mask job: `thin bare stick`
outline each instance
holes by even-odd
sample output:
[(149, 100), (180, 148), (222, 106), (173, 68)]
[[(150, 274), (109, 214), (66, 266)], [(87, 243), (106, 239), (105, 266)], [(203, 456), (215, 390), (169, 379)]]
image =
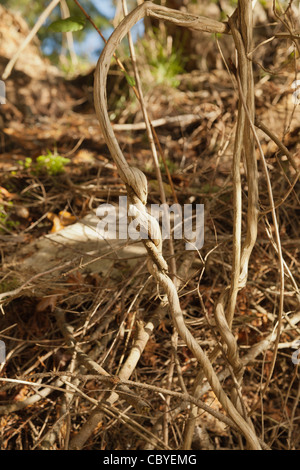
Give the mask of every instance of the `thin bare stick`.
[(56, 6), (59, 4), (60, 0), (52, 0), (48, 6), (43, 12), (30, 32), (6, 66), (4, 71), (2, 75), (2, 79), (5, 80), (9, 77), (15, 64), (23, 51), (31, 41), (34, 37), (47, 18)]
[(14, 384), (21, 384), (41, 388), (38, 392), (22, 401), (11, 403), (7, 405), (0, 405), (0, 415), (4, 415), (16, 412), (21, 410), (36, 403), (49, 395), (53, 390), (65, 392), (65, 389), (61, 388), (61, 386), (63, 383), (61, 379), (57, 379), (54, 383), (54, 385), (43, 384), (39, 383), (31, 383), (33, 382), (18, 379), (6, 378), (1, 377), (0, 380), (4, 382), (8, 382)]
[(67, 262), (40, 273), (38, 273), (33, 276), (24, 283), (19, 287), (13, 290), (5, 292), (0, 294), (0, 304), (6, 301), (10, 297), (12, 297), (19, 294), (22, 290), (29, 286), (32, 282), (33, 281), (43, 276), (64, 268), (71, 265), (74, 261), (75, 260), (73, 260)]
[(293, 167), (297, 174), (299, 176), (300, 172), (292, 154), (276, 135), (261, 121), (257, 118), (255, 118), (255, 126), (262, 130), (265, 134), (269, 136), (271, 140), (273, 140), (283, 153), (285, 155), (286, 155), (290, 163)]
[[(78, 59), (75, 51), (74, 44), (73, 35), (71, 31), (67, 31), (69, 32), (64, 33), (65, 35), (69, 51), (72, 65), (74, 66), (78, 65)], [(61, 10), (62, 18), (68, 18), (70, 15), (70, 11), (68, 6), (66, 0), (61, 0), (60, 6)]]
[[(242, 92), (240, 80), (237, 75), (237, 80), (240, 94), (250, 125), (253, 134), (258, 147), (267, 184), (267, 188), (268, 192), (275, 235), (275, 239), (277, 247), (278, 262), (279, 266), (280, 288), (279, 305), (277, 321), (278, 321), (277, 336), (274, 345), (273, 355), (267, 379), (261, 393), (261, 398), (262, 398), (270, 383), (273, 373), (276, 361), (278, 346), (281, 334), (284, 302), (284, 265), (282, 253), (280, 236), (272, 190), (272, 187), (263, 151), (252, 120), (248, 110), (247, 105)], [(259, 399), (251, 411), (254, 411), (258, 405), (260, 400)]]
[[(94, 373), (110, 377), (110, 374), (96, 362), (91, 359), (88, 355), (84, 353), (78, 345), (73, 335), (73, 330), (71, 326), (66, 323), (64, 311), (58, 308), (57, 307), (56, 312), (56, 317), (59, 327), (63, 334), (66, 340), (68, 346), (76, 353), (78, 361), (85, 366), (86, 369)], [(138, 412), (145, 411), (149, 407), (145, 401), (139, 399), (139, 397), (133, 396), (131, 392), (127, 388), (122, 390), (127, 401), (136, 408)], [(116, 399), (119, 397), (117, 395)]]
[[(153, 326), (151, 322), (144, 328), (142, 324), (139, 324), (138, 334), (130, 353), (122, 367), (118, 375), (115, 385), (118, 383), (118, 380), (128, 380), (135, 368), (144, 349), (153, 330)], [(81, 449), (87, 440), (91, 435), (103, 416), (103, 412), (100, 410), (95, 410), (89, 417), (76, 436), (70, 441), (70, 449)], [(128, 399), (127, 401), (133, 404), (138, 402), (142, 405), (139, 410), (140, 413), (148, 413), (149, 407), (144, 401), (135, 395), (132, 394), (127, 388), (122, 386), (120, 390), (124, 393), (124, 399)], [(113, 391), (105, 395), (105, 402), (113, 405), (119, 398), (119, 392)]]

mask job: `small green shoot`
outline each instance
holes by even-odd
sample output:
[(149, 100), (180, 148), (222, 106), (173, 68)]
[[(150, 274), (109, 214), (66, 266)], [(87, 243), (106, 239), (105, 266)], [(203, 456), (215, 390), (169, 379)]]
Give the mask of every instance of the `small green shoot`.
[[(9, 202), (4, 205), (5, 204), (0, 204), (0, 232), (4, 232), (9, 231), (18, 227), (20, 223), (21, 222), (17, 221), (10, 220), (10, 213), (13, 207), (13, 203), (14, 202), (10, 201)], [(6, 228), (7, 230), (4, 229)]]
[(155, 80), (156, 84), (164, 84), (173, 87), (177, 87), (180, 82), (178, 75), (184, 72), (184, 66), (186, 62), (183, 51), (183, 44), (179, 44), (175, 41), (171, 48), (166, 48), (166, 36), (159, 30), (154, 30), (153, 32), (149, 31), (147, 34), (147, 38), (141, 40), (141, 44), (145, 58), (152, 75)]
[(31, 168), (32, 164), (32, 159), (30, 157), (26, 157), (24, 162), (21, 160), (20, 159), (17, 163), (24, 169), (28, 169)]
[(33, 174), (46, 173), (53, 176), (65, 172), (65, 165), (70, 164), (70, 159), (58, 155), (55, 150), (53, 154), (50, 150), (47, 150), (47, 155), (40, 155), (36, 160), (35, 164), (30, 157), (26, 157), (24, 161), (20, 160), (17, 162), (23, 170), (29, 170)]
[(135, 78), (131, 76), (124, 70), (123, 72), (128, 83), (131, 87), (135, 87), (136, 85)]
[(49, 175), (56, 175), (65, 171), (65, 167), (70, 161), (70, 159), (63, 157), (59, 155), (55, 152), (54, 154), (48, 150), (46, 155), (42, 155), (38, 157), (36, 161), (35, 170), (39, 173), (46, 171)]

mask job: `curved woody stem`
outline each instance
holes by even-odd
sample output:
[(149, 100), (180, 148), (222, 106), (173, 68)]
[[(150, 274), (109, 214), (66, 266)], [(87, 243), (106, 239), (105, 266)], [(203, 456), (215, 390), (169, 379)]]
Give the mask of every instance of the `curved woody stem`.
[(149, 254), (148, 266), (149, 270), (168, 297), (169, 306), (174, 324), (181, 338), (194, 355), (202, 368), (213, 391), (225, 410), (244, 436), (248, 444), (249, 448), (257, 450), (261, 448), (259, 441), (252, 427), (241, 415), (224, 391), (210, 361), (185, 324), (176, 287), (168, 275), (168, 269), (167, 264), (162, 255), (162, 240), (159, 226), (156, 220), (150, 217), (146, 209), (147, 195), (147, 179), (142, 171), (129, 165), (123, 155), (113, 131), (107, 109), (106, 88), (107, 76), (112, 56), (117, 46), (132, 27), (141, 19), (147, 15), (170, 21), (176, 24), (202, 30), (215, 32), (220, 29), (224, 32), (228, 32), (227, 25), (200, 17), (191, 17), (180, 12), (163, 8), (149, 2), (145, 2), (124, 18), (112, 34), (101, 54), (96, 67), (94, 89), (94, 96), (96, 113), (106, 142), (121, 177), (127, 188), (129, 203), (137, 208), (138, 212), (142, 214), (144, 218), (148, 219), (148, 239), (142, 239)]

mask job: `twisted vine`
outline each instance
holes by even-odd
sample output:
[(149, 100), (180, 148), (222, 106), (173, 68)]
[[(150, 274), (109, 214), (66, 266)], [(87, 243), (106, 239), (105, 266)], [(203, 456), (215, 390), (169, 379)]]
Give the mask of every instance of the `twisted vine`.
[(128, 32), (139, 20), (148, 15), (161, 19), (170, 21), (178, 25), (211, 32), (228, 32), (228, 25), (202, 17), (198, 17), (158, 6), (150, 2), (145, 2), (126, 16), (112, 34), (103, 50), (96, 67), (94, 86), (94, 99), (96, 112), (102, 132), (113, 159), (117, 167), (119, 174), (127, 189), (129, 206), (135, 206), (143, 230), (147, 231), (149, 238), (141, 238), (149, 254), (148, 269), (167, 296), (170, 310), (174, 324), (181, 338), (197, 359), (207, 378), (216, 396), (237, 427), (244, 436), (250, 449), (262, 449), (252, 427), (241, 415), (226, 394), (208, 358), (185, 324), (176, 287), (168, 275), (168, 266), (162, 254), (162, 240), (158, 222), (149, 216), (146, 208), (147, 196), (147, 180), (142, 171), (128, 164), (119, 146), (111, 125), (107, 109), (106, 86), (108, 72), (113, 54), (117, 46)]

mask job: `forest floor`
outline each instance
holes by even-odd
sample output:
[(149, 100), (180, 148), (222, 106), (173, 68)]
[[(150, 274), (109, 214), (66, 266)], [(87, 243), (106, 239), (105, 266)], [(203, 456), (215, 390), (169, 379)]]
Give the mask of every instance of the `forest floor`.
[[(40, 249), (38, 243), (78, 223), (105, 203), (117, 204), (119, 195), (127, 195), (100, 131), (93, 104), (93, 69), (69, 79), (40, 55), (38, 44), (33, 43), (24, 53), (6, 82), (6, 104), (0, 105), (0, 179), (1, 317), (0, 338), (6, 346), (6, 361), (0, 365), (0, 385), (0, 449), (65, 449), (82, 427), (107, 388), (115, 385), (99, 381), (96, 372), (80, 366), (75, 341), (81, 350), (112, 376), (117, 376), (132, 347), (141, 321), (147, 324), (160, 304), (161, 296), (147, 269), (145, 254), (132, 250), (130, 258), (118, 256), (118, 250), (108, 244), (99, 257), (97, 246), (87, 249), (73, 245), (65, 258), (62, 240), (53, 260), (40, 258), (33, 264), (35, 251)], [(214, 307), (223, 287), (230, 284), (232, 257), (232, 228), (233, 222), (231, 166), (238, 97), (225, 67), (214, 65), (209, 70), (195, 69), (179, 74), (177, 85), (148, 83), (145, 93), (146, 105), (158, 137), (179, 203), (205, 204), (205, 237), (203, 247), (193, 260), (180, 289), (180, 299), (186, 322), (201, 346), (209, 355), (219, 341), (214, 322)], [(242, 357), (253, 357), (246, 364), (242, 392), (247, 410), (256, 405), (251, 415), (257, 433), (272, 450), (300, 449), (299, 405), (300, 386), (298, 365), (292, 361), (299, 336), (299, 208), (299, 182), (293, 186), (296, 171), (274, 142), (258, 129), (270, 176), (279, 224), (283, 255), (286, 262), (284, 324), (270, 385), (261, 397), (261, 390), (270, 370), (274, 340), (270, 339), (277, 322), (279, 293), (278, 257), (269, 234), (272, 229), (268, 195), (261, 163), (258, 159), (260, 211), (257, 242), (250, 260), (248, 282), (238, 295), (233, 330)], [(189, 409), (180, 396), (168, 396), (159, 389), (182, 392), (182, 384), (191, 393), (198, 371), (197, 362), (182, 341), (177, 339), (167, 312), (161, 312), (131, 378), (141, 387), (130, 389), (149, 405), (148, 411), (138, 411), (121, 396), (114, 404), (102, 409), (103, 414), (83, 449), (120, 450), (180, 448)], [(145, 129), (140, 129), (142, 114), (124, 75), (112, 64), (108, 85), (109, 109), (118, 141), (127, 160), (146, 174), (149, 186), (148, 204), (160, 204), (158, 184)], [(255, 72), (256, 113), (259, 119), (276, 134), (292, 154), (296, 168), (300, 162), (300, 109), (292, 101), (295, 70), (288, 66), (278, 75)], [(199, 409), (192, 449), (237, 449), (242, 445), (238, 435), (223, 422), (205, 411)], [(201, 400), (221, 414), (223, 409), (203, 378)], [(229, 390), (232, 383), (226, 372), (226, 360), (220, 354), (213, 366), (223, 380), (224, 389)], [(177, 268), (189, 254), (181, 240), (174, 240)], [(174, 204), (174, 194), (162, 161), (161, 167), (168, 204)], [(243, 186), (243, 236), (246, 228), (247, 192), (245, 172), (241, 167)], [(3, 47), (0, 51), (1, 74), (12, 53)], [(258, 354), (253, 354), (267, 338), (269, 345)], [(170, 260), (168, 243), (164, 241), (164, 256)], [(26, 35), (26, 27), (23, 23), (16, 34)], [(278, 47), (276, 54), (283, 62), (284, 53)], [(98, 259), (97, 269), (91, 268)]]

